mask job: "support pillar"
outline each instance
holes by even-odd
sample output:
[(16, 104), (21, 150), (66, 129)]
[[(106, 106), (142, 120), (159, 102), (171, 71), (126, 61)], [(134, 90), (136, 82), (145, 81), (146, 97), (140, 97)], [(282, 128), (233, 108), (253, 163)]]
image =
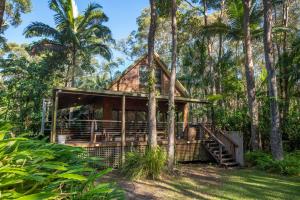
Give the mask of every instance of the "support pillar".
[(211, 109), (211, 121), (212, 123), (211, 130), (214, 134), (216, 126), (215, 115), (214, 106), (212, 102)]
[(189, 103), (186, 103), (183, 108), (183, 131), (185, 136), (187, 136), (188, 130), (188, 123), (189, 115), (188, 117), (189, 111)]
[(51, 136), (50, 141), (53, 143), (57, 142), (56, 141), (56, 130), (57, 116), (58, 100), (59, 100), (58, 97), (58, 91), (57, 91), (55, 92), (54, 93), (53, 101), (52, 110), (52, 117), (51, 132)]
[(125, 119), (126, 121), (125, 115), (126, 117), (125, 112), (126, 112), (125, 108), (126, 102), (125, 95), (123, 95), (122, 98), (122, 119), (121, 124), (122, 122), (121, 127), (122, 125), (121, 130), (121, 148), (122, 164), (123, 164), (125, 160), (125, 154), (126, 138), (126, 128)]

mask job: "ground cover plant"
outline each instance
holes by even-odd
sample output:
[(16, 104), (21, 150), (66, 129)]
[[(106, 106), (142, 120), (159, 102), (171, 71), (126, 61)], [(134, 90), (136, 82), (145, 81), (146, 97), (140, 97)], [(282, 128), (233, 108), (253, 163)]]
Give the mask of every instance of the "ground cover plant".
[(286, 154), (283, 160), (274, 160), (270, 154), (260, 151), (256, 151), (254, 152), (248, 152), (246, 155), (246, 160), (249, 166), (253, 166), (256, 167), (261, 170), (279, 174), (286, 175), (293, 175), (300, 176), (300, 151), (296, 151), (291, 153), (286, 153)]
[[(99, 171), (91, 167), (98, 163), (102, 162), (98, 159), (87, 157), (83, 149), (79, 148), (56, 144), (53, 144), (40, 140), (29, 139), (24, 137), (11, 137), (7, 132), (2, 130), (0, 133), (0, 199), (88, 199), (123, 199), (123, 192), (117, 188), (115, 184), (111, 183), (105, 183), (101, 182), (96, 185), (95, 181), (99, 182), (102, 176), (110, 172), (110, 168)], [(6, 129), (10, 125), (5, 125)]]
[(131, 179), (135, 179), (147, 178), (156, 179), (159, 177), (165, 166), (166, 160), (166, 154), (165, 150), (159, 147), (157, 147), (153, 149), (147, 148), (144, 154), (141, 153), (136, 151), (132, 152), (128, 152), (126, 155), (126, 160), (124, 165), (122, 168), (122, 173), (127, 177)]

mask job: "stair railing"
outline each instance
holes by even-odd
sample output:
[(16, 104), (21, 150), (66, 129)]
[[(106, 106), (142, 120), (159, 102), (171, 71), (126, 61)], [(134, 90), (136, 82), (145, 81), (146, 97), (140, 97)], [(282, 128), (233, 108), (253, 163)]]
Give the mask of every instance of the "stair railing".
[(217, 128), (215, 128), (215, 132), (214, 132), (216, 137), (222, 141), (224, 145), (224, 147), (231, 155), (232, 153), (233, 158), (236, 159), (236, 149), (238, 146), (239, 145), (235, 142), (226, 134), (221, 130)]
[(205, 125), (201, 124), (200, 125), (203, 130), (205, 130), (206, 133), (208, 133), (209, 137), (213, 138), (213, 140), (215, 140), (218, 144), (219, 151), (219, 155), (218, 160), (219, 158), (219, 163), (222, 164), (222, 154), (223, 146), (225, 149), (225, 146), (223, 142), (212, 133), (210, 129), (208, 129)]

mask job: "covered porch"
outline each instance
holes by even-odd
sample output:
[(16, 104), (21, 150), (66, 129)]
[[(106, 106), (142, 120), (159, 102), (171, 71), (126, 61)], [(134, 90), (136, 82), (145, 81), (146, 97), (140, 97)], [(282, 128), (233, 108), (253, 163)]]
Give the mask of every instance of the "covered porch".
[[(147, 105), (148, 100), (147, 94), (139, 93), (131, 93), (112, 91), (89, 91), (72, 88), (57, 88), (53, 90), (53, 99), (51, 129), (51, 142), (56, 142), (63, 143), (67, 145), (84, 147), (88, 150), (89, 154), (108, 159), (107, 164), (115, 167), (119, 166), (126, 152), (135, 150), (144, 151), (147, 145), (148, 138)], [(209, 106), (208, 102), (199, 100), (180, 97), (175, 97), (176, 124), (175, 130), (176, 134), (176, 156), (178, 161), (206, 160), (209, 156), (203, 147), (202, 142), (207, 138), (198, 119), (192, 123), (189, 110), (191, 104)], [(167, 122), (168, 100), (168, 96), (157, 96), (157, 139), (159, 145), (166, 147), (168, 143)], [(202, 121), (207, 127), (211, 121)]]

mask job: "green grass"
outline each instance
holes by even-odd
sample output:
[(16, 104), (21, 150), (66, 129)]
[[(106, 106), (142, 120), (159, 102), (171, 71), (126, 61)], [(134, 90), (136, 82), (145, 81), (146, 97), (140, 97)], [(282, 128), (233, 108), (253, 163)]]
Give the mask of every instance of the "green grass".
[(247, 169), (249, 170), (238, 170), (230, 172), (225, 174), (223, 178), (223, 184), (219, 187), (215, 188), (215, 190), (210, 189), (209, 192), (211, 195), (221, 199), (267, 199), (282, 199), (286, 200), (291, 199), (300, 199), (300, 177), (287, 177), (269, 174), (264, 172), (253, 170)]
[(300, 199), (300, 177), (292, 177), (270, 174), (265, 172), (252, 169), (236, 169), (230, 170), (222, 169), (212, 166), (203, 166), (199, 165), (193, 166), (179, 166), (180, 175), (176, 177), (164, 176), (160, 180), (154, 181), (147, 180), (135, 182), (135, 191), (129, 191), (129, 193), (147, 198), (170, 199), (200, 199), (211, 200), (220, 199), (224, 200), (245, 199), (250, 200), (254, 199), (265, 200), (292, 200)]

